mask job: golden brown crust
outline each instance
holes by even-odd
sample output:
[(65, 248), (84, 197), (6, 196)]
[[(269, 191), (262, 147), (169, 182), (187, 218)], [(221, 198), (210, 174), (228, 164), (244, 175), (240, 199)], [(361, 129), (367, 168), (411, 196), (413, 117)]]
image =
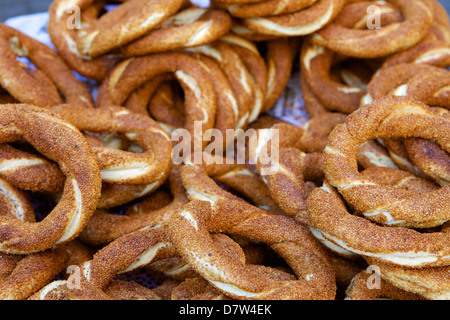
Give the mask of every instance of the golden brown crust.
[(300, 59), (301, 67), (300, 72), (304, 74), (305, 80), (317, 99), (330, 111), (335, 111), (348, 114), (354, 111), (359, 107), (361, 99), (366, 92), (364, 86), (352, 86), (334, 79), (331, 75), (331, 67), (336, 64), (336, 53), (322, 46), (311, 43), (311, 41), (305, 40), (302, 46)]
[(294, 12), (282, 14), (274, 16), (266, 16), (245, 18), (241, 20), (242, 24), (257, 33), (265, 35), (286, 36), (290, 37), (295, 36), (302, 36), (314, 33), (322, 28), (332, 21), (335, 18), (342, 8), (344, 1), (338, 0), (321, 0), (314, 2), (311, 6), (298, 10)]
[[(60, 56), (48, 46), (30, 37), (15, 29), (4, 24), (0, 24), (0, 28), (2, 35), (0, 49), (2, 68), (1, 85), (8, 90), (13, 97), (20, 102), (47, 108), (65, 102), (87, 107), (93, 107), (94, 103), (91, 94), (85, 84), (78, 80)], [(45, 82), (39, 81), (34, 75), (28, 75), (16, 61), (16, 55), (29, 58), (32, 63), (50, 80), (54, 83), (53, 89)], [(22, 90), (25, 86), (28, 90)]]
[[(363, 99), (362, 104), (367, 101), (389, 95), (393, 95), (408, 96), (431, 106), (437, 106), (448, 109), (449, 99), (449, 92), (447, 89), (450, 78), (450, 72), (439, 67), (422, 63), (401, 63), (380, 69), (376, 76), (369, 82), (367, 95)], [(385, 139), (385, 143), (398, 166), (418, 175), (430, 178), (442, 185), (447, 184), (449, 179), (448, 154), (438, 146), (431, 141), (426, 141), (422, 139)], [(443, 117), (448, 117), (448, 112), (443, 111), (440, 116)]]
[[(154, 228), (152, 229), (142, 230), (131, 233), (117, 239), (96, 252), (91, 260), (78, 264), (81, 269), (80, 274), (80, 284), (74, 285), (67, 280), (53, 281), (31, 296), (29, 299), (34, 300), (58, 300), (69, 299), (106, 300), (117, 299), (117, 291), (125, 291), (127, 294), (120, 294), (121, 299), (128, 298), (132, 298), (137, 296), (119, 284), (120, 288), (115, 289), (110, 297), (107, 293), (107, 288), (112, 282), (118, 273), (136, 269), (148, 263), (176, 255), (165, 232), (163, 228)], [(155, 297), (145, 289), (139, 286), (139, 296), (145, 295), (146, 299)], [(131, 283), (126, 286), (136, 287), (136, 284)]]
[(35, 192), (52, 193), (58, 193), (62, 192), (64, 185), (65, 177), (57, 165), (44, 157), (37, 155), (15, 148), (8, 144), (2, 144), (0, 147), (0, 164), (3, 168), (0, 173), (0, 176), (17, 187), (23, 190), (27, 190)]
[[(356, 153), (359, 145), (368, 140), (380, 138), (413, 137), (428, 139), (438, 143), (446, 151), (448, 147), (448, 132), (450, 128), (447, 117), (442, 117), (439, 108), (431, 108), (421, 102), (402, 97), (385, 97), (362, 107), (347, 117), (345, 124), (337, 125), (330, 135), (327, 146), (324, 151), (324, 168), (325, 174), (330, 183), (335, 186), (347, 201), (359, 212), (371, 220), (392, 225), (397, 225), (421, 227), (441, 225), (446, 218), (446, 187), (419, 196), (415, 195), (409, 196), (406, 192), (367, 183), (357, 170), (356, 165)], [(434, 212), (433, 216), (429, 215), (430, 209)]]
[(379, 267), (383, 279), (396, 287), (408, 292), (414, 296), (409, 299), (415, 297), (421, 297), (432, 300), (447, 300), (449, 295), (450, 282), (449, 275), (449, 267), (447, 266), (428, 268), (402, 268), (381, 262), (376, 259), (368, 259), (369, 263), (376, 265)]
[(77, 33), (76, 44), (81, 55), (92, 57), (94, 58), (104, 54), (133, 41), (142, 36), (173, 15), (183, 4), (183, 0), (171, 0), (167, 1), (151, 0), (142, 1), (138, 0), (130, 0), (124, 2), (114, 9), (103, 15), (97, 20), (81, 28)]
[(183, 9), (171, 16), (165, 21), (145, 35), (126, 45), (121, 48), (121, 53), (127, 56), (137, 56), (151, 53), (160, 52), (193, 47), (210, 43), (218, 39), (229, 31), (231, 27), (231, 17), (225, 11), (217, 9), (211, 9), (199, 8), (194, 6)]
[(154, 77), (164, 73), (173, 73), (182, 86), (185, 95), (186, 117), (185, 128), (191, 134), (193, 145), (199, 143), (199, 145), (204, 147), (208, 141), (201, 141), (203, 137), (195, 134), (194, 129), (196, 120), (201, 123), (201, 131), (202, 135), (207, 130), (213, 128), (217, 110), (215, 89), (208, 74), (203, 68), (197, 60), (187, 54), (176, 52), (168, 52), (127, 59), (116, 66), (101, 85), (98, 92), (97, 103), (98, 107), (120, 106), (124, 104), (130, 94)]
[(184, 188), (182, 188), (181, 182), (177, 168), (173, 168), (169, 180), (173, 201), (166, 205), (156, 210), (145, 210), (146, 197), (141, 202), (128, 210), (137, 210), (140, 214), (126, 215), (116, 215), (103, 210), (97, 210), (88, 222), (86, 226), (80, 234), (80, 239), (92, 245), (97, 245), (106, 244), (124, 235), (138, 230), (145, 227), (160, 225), (165, 225), (172, 214), (182, 208), (188, 201), (186, 197)]
[[(181, 172), (184, 186), (188, 191), (190, 202), (184, 207), (183, 211), (173, 216), (169, 229), (174, 245), (186, 261), (198, 272), (212, 283), (216, 288), (232, 297), (248, 299), (278, 299), (282, 297), (292, 299), (333, 299), (335, 293), (334, 274), (323, 254), (320, 247), (310, 238), (311, 234), (299, 224), (290, 218), (278, 215), (269, 215), (265, 212), (222, 190), (209, 178), (200, 166), (184, 166)], [(215, 245), (209, 234), (217, 231), (266, 243), (282, 257), (291, 267), (299, 279), (286, 282), (260, 277), (262, 270), (249, 268), (235, 255), (227, 255)], [(310, 274), (309, 282), (305, 282), (299, 272), (305, 275)], [(310, 264), (301, 259), (302, 254), (308, 256)], [(295, 232), (290, 228), (299, 229)], [(279, 231), (270, 231), (274, 228)]]
[(57, 243), (64, 243), (75, 238), (87, 222), (94, 211), (101, 192), (101, 180), (99, 168), (92, 150), (79, 130), (72, 125), (46, 110), (40, 108), (22, 104), (3, 105), (0, 111), (0, 120), (6, 129), (2, 137), (2, 143), (11, 142), (21, 138), (25, 139), (41, 153), (59, 164), (60, 168), (66, 177), (66, 181), (61, 199), (57, 205), (43, 221), (29, 224), (18, 220), (3, 216), (1, 247), (3, 252), (30, 253), (44, 250), (50, 248)]
[(113, 54), (105, 55), (92, 59), (81, 54), (76, 46), (77, 30), (76, 26), (69, 26), (69, 22), (75, 8), (79, 8), (80, 12), (80, 18), (83, 24), (86, 25), (96, 19), (103, 6), (103, 2), (98, 2), (82, 0), (77, 1), (55, 0), (50, 4), (49, 11), (48, 32), (52, 42), (61, 56), (71, 68), (81, 75), (94, 80), (101, 81), (105, 78), (110, 69), (118, 62), (119, 58)]
[(352, 29), (340, 24), (333, 22), (314, 34), (312, 38), (314, 43), (322, 45), (334, 51), (347, 56), (366, 58), (371, 58), (384, 56), (407, 49), (418, 43), (428, 32), (431, 27), (433, 20), (433, 15), (432, 11), (424, 2), (420, 1), (391, 0), (390, 3), (399, 8), (402, 13), (403, 21), (399, 23), (393, 23), (382, 28), (368, 29), (363, 30), (357, 29)]
[[(1, 268), (5, 275), (0, 282), (1, 294), (1, 298), (5, 300), (24, 300), (28, 298), (43, 287), (54, 280), (57, 275), (61, 273), (63, 274), (67, 267), (83, 262), (91, 258), (88, 248), (77, 240), (75, 240), (45, 251), (27, 255), (12, 255), (2, 254), (2, 261), (7, 260), (17, 260), (7, 269)], [(77, 257), (76, 261), (73, 256)]]
[(273, 16), (282, 14), (295, 12), (305, 8), (313, 4), (317, 0), (285, 0), (281, 1), (277, 0), (269, 0), (265, 1), (261, 1), (237, 4), (236, 3), (232, 4), (220, 1), (213, 1), (213, 5), (223, 9), (227, 9), (232, 16), (239, 18), (261, 17), (264, 16)]
[(388, 281), (382, 279), (378, 280), (380, 281), (379, 287), (370, 287), (372, 283), (371, 283), (369, 278), (374, 274), (367, 271), (362, 271), (355, 275), (346, 291), (346, 300), (372, 300), (381, 299), (404, 300), (425, 300), (422, 296), (401, 289), (393, 285)]

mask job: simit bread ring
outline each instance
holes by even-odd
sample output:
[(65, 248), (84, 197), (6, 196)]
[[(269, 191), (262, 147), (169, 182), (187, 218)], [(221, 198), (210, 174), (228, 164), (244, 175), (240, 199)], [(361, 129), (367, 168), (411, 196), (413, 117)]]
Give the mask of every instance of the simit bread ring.
[(104, 79), (111, 68), (117, 63), (118, 57), (112, 54), (102, 56), (94, 59), (82, 55), (77, 48), (76, 40), (77, 28), (69, 28), (68, 20), (73, 9), (78, 7), (80, 11), (80, 15), (83, 25), (86, 25), (98, 17), (100, 11), (103, 7), (103, 2), (88, 0), (69, 1), (67, 0), (54, 0), (51, 4), (48, 11), (49, 12), (48, 31), (52, 43), (56, 48), (58, 52), (68, 65), (79, 74), (88, 78), (100, 81)]
[(77, 35), (76, 42), (79, 52), (82, 56), (97, 57), (137, 39), (145, 34), (167, 19), (179, 10), (183, 4), (183, 0), (168, 0), (164, 1), (158, 0), (127, 0), (114, 9), (101, 16), (98, 20), (92, 22), (78, 30)]
[[(185, 121), (185, 108), (182, 94), (178, 84), (175, 80), (168, 80), (160, 84), (157, 91), (153, 93), (151, 91), (157, 89), (153, 89), (152, 80), (145, 85), (135, 94), (141, 96), (141, 103), (137, 102), (133, 93), (126, 105), (126, 107), (135, 107), (140, 104), (139, 110), (147, 109), (150, 114), (166, 131), (171, 133), (178, 128), (183, 128)], [(203, 54), (192, 52), (186, 52), (191, 56), (197, 60), (199, 64), (209, 75), (215, 91), (217, 108), (214, 125), (214, 129), (222, 133), (222, 137), (226, 137), (226, 129), (234, 129), (237, 125), (239, 112), (236, 98), (232, 90), (231, 84), (226, 76), (219, 66), (215, 61)], [(154, 95), (150, 97), (150, 102), (144, 102), (149, 93)], [(225, 147), (227, 142), (226, 139), (222, 139)], [(214, 133), (214, 138), (218, 135)]]
[(401, 289), (391, 284), (390, 282), (380, 278), (380, 284), (379, 288), (375, 287), (373, 288), (369, 288), (368, 283), (370, 283), (370, 278), (373, 274), (368, 271), (362, 271), (355, 275), (350, 284), (346, 290), (345, 295), (346, 293), (345, 300), (374, 300), (378, 298), (381, 298), (397, 300), (421, 300), (425, 299), (421, 296)]
[(23, 190), (28, 190), (36, 192), (43, 192), (60, 194), (62, 191), (64, 186), (65, 178), (64, 174), (59, 170), (58, 166), (43, 157), (15, 148), (8, 144), (2, 144), (0, 147), (0, 176), (17, 187)]
[[(239, 109), (237, 99), (233, 91), (233, 88), (226, 75), (214, 60), (202, 54), (193, 54), (199, 60), (201, 64), (210, 75), (215, 90), (217, 102), (217, 107), (215, 123), (214, 127), (221, 132), (224, 137), (226, 136), (226, 129), (235, 129), (238, 125), (239, 117)], [(224, 140), (224, 147), (226, 143)]]
[[(14, 98), (20, 102), (47, 108), (64, 102), (63, 98), (64, 96), (66, 102), (86, 107), (93, 107), (94, 103), (91, 94), (86, 86), (80, 81), (75, 76), (59, 55), (46, 45), (26, 35), (15, 29), (4, 24), (0, 24), (0, 30), (2, 35), (0, 38), (0, 65), (2, 69), (2, 73), (0, 77), (0, 83)], [(39, 82), (32, 75), (28, 75), (16, 61), (16, 55), (29, 58), (31, 62), (53, 82), (56, 90), (49, 90), (50, 86), (46, 83)], [(61, 91), (62, 98), (57, 90)], [(25, 86), (28, 90), (22, 90)]]
[(276, 16), (269, 16), (245, 18), (241, 20), (242, 24), (251, 30), (259, 34), (280, 36), (285, 37), (306, 35), (311, 34), (319, 30), (334, 19), (342, 8), (344, 1), (338, 0), (320, 0), (315, 2), (309, 7), (290, 13), (281, 14)]
[(0, 202), (1, 214), (3, 215), (12, 217), (24, 222), (36, 222), (36, 217), (33, 205), (29, 196), (24, 191), (17, 188), (3, 179), (0, 179)]
[(421, 43), (409, 49), (392, 55), (387, 58), (383, 63), (382, 68), (387, 68), (394, 65), (406, 63), (424, 63), (429, 65), (433, 65), (443, 67), (450, 65), (450, 48), (449, 44), (442, 42), (434, 41), (429, 42)]
[(448, 192), (445, 187), (419, 196), (372, 183), (363, 178), (357, 170), (356, 158), (359, 145), (368, 140), (396, 137), (414, 137), (428, 139), (437, 143), (448, 152), (448, 143), (450, 126), (447, 118), (442, 117), (439, 108), (431, 108), (426, 105), (411, 99), (400, 97), (385, 97), (364, 106), (348, 116), (345, 123), (337, 125), (328, 138), (328, 144), (323, 153), (324, 169), (326, 177), (329, 181), (357, 211), (371, 220), (390, 225), (423, 227), (440, 225), (446, 220), (448, 203)]
[(180, 210), (188, 202), (185, 191), (182, 185), (179, 175), (179, 170), (175, 167), (168, 178), (173, 199), (170, 203), (160, 208), (153, 210), (146, 205), (148, 196), (144, 198), (141, 202), (130, 207), (129, 211), (136, 211), (139, 213), (133, 214), (128, 214), (120, 215), (109, 213), (105, 210), (97, 210), (88, 222), (86, 226), (82, 231), (79, 236), (82, 241), (95, 246), (109, 243), (123, 235), (136, 231), (143, 228), (158, 225), (162, 225), (166, 224), (173, 212)]
[(357, 86), (349, 86), (332, 78), (330, 74), (330, 70), (335, 59), (335, 53), (328, 49), (322, 46), (314, 44), (307, 40), (303, 41), (300, 59), (301, 65), (301, 70), (309, 87), (314, 93), (318, 100), (330, 111), (336, 111), (349, 114), (358, 108), (362, 97), (365, 93), (365, 89)]
[[(306, 181), (317, 181), (321, 182), (323, 178), (322, 164), (320, 151), (308, 154), (297, 148), (297, 142), (303, 133), (302, 129), (290, 124), (284, 123), (280, 123), (274, 125), (269, 128), (270, 132), (276, 131), (280, 137), (279, 150), (272, 150), (270, 142), (258, 130), (258, 144), (254, 146), (254, 150), (250, 150), (250, 158), (260, 176), (269, 189), (272, 197), (286, 214), (301, 222), (305, 222), (306, 217), (306, 204), (307, 192), (305, 184)], [(275, 158), (273, 152), (278, 152)], [(265, 150), (265, 154), (259, 150)]]
[[(450, 71), (434, 66), (420, 63), (419, 64), (406, 63), (395, 65), (381, 69), (369, 84), (367, 94), (361, 102), (364, 103), (373, 99), (389, 94), (403, 96), (409, 96), (430, 105), (448, 108), (449, 102), (449, 91), (447, 90), (450, 79)], [(448, 165), (449, 159), (447, 154), (438, 146), (431, 142), (418, 139), (407, 139), (408, 143), (403, 145), (406, 140), (390, 139), (385, 142), (394, 160), (402, 168), (414, 173), (418, 171), (421, 176), (427, 176), (433, 179), (442, 185), (447, 184), (450, 178)], [(449, 113), (443, 112), (442, 117), (447, 117)]]
[[(273, 199), (283, 210), (287, 214), (299, 221), (307, 224), (306, 200), (309, 193), (306, 182), (314, 182), (320, 185), (323, 181), (322, 152), (326, 147), (328, 135), (336, 125), (345, 121), (346, 116), (340, 118), (338, 114), (330, 113), (317, 116), (308, 122), (302, 128), (289, 124), (276, 124), (270, 127), (271, 130), (279, 130), (279, 134), (282, 139), (279, 144), (278, 157), (272, 157), (271, 150), (267, 151), (271, 159), (262, 164), (258, 158), (262, 156), (257, 151), (268, 147), (269, 142), (261, 139), (268, 146), (257, 145), (252, 161), (256, 164), (256, 169), (267, 186)], [(358, 150), (358, 160), (366, 167), (378, 165), (391, 166), (386, 160), (388, 156), (372, 146), (366, 145)], [(262, 172), (263, 167), (267, 172)], [(326, 123), (327, 115), (329, 123)]]
[(121, 53), (126, 56), (137, 56), (152, 53), (192, 47), (206, 44), (218, 39), (229, 31), (231, 27), (231, 19), (228, 13), (222, 10), (193, 7), (188, 7), (178, 12), (170, 17), (148, 33), (142, 37), (128, 44), (121, 48)]
[(107, 132), (119, 134), (123, 134), (143, 150), (139, 153), (124, 151), (109, 147), (98, 148), (93, 144), (92, 149), (96, 153), (103, 181), (108, 183), (131, 184), (149, 184), (164, 181), (170, 171), (171, 163), (171, 145), (167, 134), (150, 118), (135, 114), (122, 107), (84, 109), (69, 105), (62, 105), (52, 108), (52, 111), (71, 123), (81, 131), (94, 132)]
[[(400, 22), (393, 23), (378, 29), (351, 29), (337, 23), (332, 23), (323, 28), (312, 36), (313, 43), (322, 45), (340, 54), (347, 56), (363, 58), (371, 58), (385, 56), (391, 54), (410, 48), (421, 40), (429, 31), (433, 22), (433, 17), (432, 10), (422, 1), (396, 0), (391, 0), (390, 3), (400, 9), (404, 20)], [(372, 3), (367, 2), (367, 7)]]
[[(209, 178), (206, 169), (198, 165), (186, 165), (181, 168), (181, 175), (190, 201), (182, 211), (172, 217), (172, 221), (169, 225), (169, 229), (174, 245), (181, 254), (185, 261), (218, 289), (231, 297), (245, 299), (262, 299), (288, 297), (292, 299), (330, 299), (335, 294), (334, 275), (327, 262), (323, 263), (322, 248), (311, 241), (309, 232), (304, 233), (303, 227), (290, 218), (278, 215), (270, 215), (264, 211), (223, 190)], [(308, 280), (309, 285), (301, 280), (279, 282), (274, 279), (267, 279), (267, 282), (254, 274), (255, 270), (242, 264), (225, 254), (210, 241), (210, 233), (219, 232), (255, 240), (266, 243), (286, 260), (298, 277), (301, 267), (305, 275), (313, 264), (318, 272)], [(298, 264), (302, 260), (298, 255), (295, 261), (291, 255), (296, 256), (302, 251), (314, 261), (312, 264)], [(287, 231), (287, 229), (298, 227), (302, 230)], [(314, 288), (316, 284), (320, 287), (319, 292)], [(299, 237), (299, 243), (291, 237)], [(276, 228), (271, 232), (266, 232), (271, 228)], [(227, 212), (226, 216), (217, 213)], [(285, 244), (277, 243), (280, 239)], [(329, 284), (324, 286), (323, 281)], [(264, 289), (268, 286), (273, 289)], [(303, 251), (308, 246), (307, 252)], [(276, 238), (270, 240), (272, 236)]]
[[(168, 52), (127, 59), (116, 66), (102, 84), (99, 89), (97, 100), (97, 107), (107, 107), (115, 105), (123, 105), (132, 92), (154, 77), (164, 73), (173, 73), (178, 80), (184, 90), (185, 102), (185, 128), (191, 134), (193, 146), (205, 147), (208, 142), (203, 140), (203, 133), (207, 130), (213, 128), (217, 110), (215, 90), (210, 78), (208, 74), (197, 60), (187, 54), (172, 52)], [(201, 136), (195, 136), (194, 128), (196, 120), (202, 124)]]
[[(278, 299), (282, 298), (299, 299), (332, 299), (334, 275), (326, 260), (320, 254), (320, 247), (316, 247), (315, 241), (310, 242), (309, 233), (303, 233), (303, 229), (291, 219), (281, 216), (255, 215), (255, 212), (236, 207), (232, 201), (222, 208), (242, 210), (240, 215), (233, 216), (233, 223), (227, 218), (226, 226), (218, 216), (212, 213), (210, 203), (203, 201), (193, 201), (188, 204), (181, 213), (174, 216), (170, 228), (171, 235), (175, 246), (189, 264), (218, 289), (231, 297), (245, 299)], [(217, 248), (210, 237), (209, 232), (219, 232), (238, 234), (256, 240), (266, 242), (296, 270), (296, 275), (300, 277), (300, 268), (310, 276), (299, 280), (287, 281), (279, 281), (275, 279), (258, 277), (258, 272), (236, 260), (233, 256), (229, 256)], [(303, 254), (309, 255), (310, 265), (302, 263), (300, 258)], [(212, 206), (222, 207), (220, 199)], [(296, 240), (292, 238), (294, 234), (301, 239)], [(271, 232), (266, 232), (275, 227)], [(294, 229), (286, 233), (290, 228)], [(308, 273), (314, 270), (314, 274)], [(300, 230), (293, 231), (299, 227)]]
[[(81, 269), (79, 286), (70, 286), (69, 280), (61, 280), (53, 281), (30, 297), (31, 300), (65, 300), (69, 299), (106, 300), (114, 299), (106, 293), (109, 290), (105, 288), (115, 279), (117, 274), (123, 273), (137, 269), (153, 261), (155, 261), (176, 255), (164, 228), (155, 228), (145, 229), (122, 236), (101, 249), (95, 253), (92, 259), (79, 265)], [(150, 294), (145, 294), (145, 296), (154, 299), (154, 295)], [(138, 287), (144, 291), (148, 291), (143, 288)]]
[(0, 247), (2, 252), (23, 254), (46, 250), (56, 244), (64, 243), (75, 238), (84, 226), (94, 211), (101, 192), (101, 182), (100, 171), (95, 156), (83, 135), (72, 125), (44, 109), (22, 104), (4, 105), (0, 109), (0, 122), (4, 128), (1, 138), (1, 143), (7, 143), (23, 139), (27, 140), (38, 151), (59, 164), (61, 171), (66, 175), (66, 180), (60, 201), (42, 221), (34, 223), (25, 223), (16, 219), (4, 216), (0, 217), (2, 221), (0, 229), (2, 235)]
[(275, 39), (265, 41), (266, 54), (263, 56), (266, 62), (267, 76), (267, 88), (262, 111), (267, 111), (272, 108), (285, 90), (293, 69), (294, 62), (297, 52), (297, 43), (295, 39), (291, 38), (277, 38)]
[(24, 256), (20, 255), (12, 255), (2, 254), (0, 259), (10, 261), (15, 260), (15, 263), (10, 264), (8, 268), (1, 272), (6, 276), (2, 276), (0, 282), (0, 297), (4, 300), (25, 300), (50, 282), (70, 265), (77, 264), (90, 259), (90, 250), (80, 242), (75, 240), (52, 249)]
[(232, 34), (228, 34), (220, 38), (220, 41), (223, 41), (229, 44), (234, 51), (237, 52), (249, 72), (252, 83), (254, 97), (253, 101), (254, 103), (251, 109), (248, 121), (250, 123), (252, 122), (262, 113), (266, 95), (268, 81), (267, 78), (267, 71), (266, 64), (258, 49), (255, 44), (241, 37)]
[[(376, 259), (370, 259), (369, 257), (368, 262), (379, 267), (383, 279), (388, 282), (399, 288), (416, 295), (422, 296), (427, 299), (434, 300), (448, 300), (450, 288), (449, 267), (447, 266), (428, 268), (403, 268), (381, 262)], [(442, 232), (447, 232), (448, 225)]]
[(339, 193), (326, 181), (321, 188), (315, 188), (307, 199), (307, 207), (309, 218), (309, 227), (311, 231), (323, 244), (339, 254), (346, 253), (360, 255), (364, 257), (372, 257), (390, 264), (406, 267), (413, 267), (444, 266), (448, 264), (447, 258), (449, 254), (448, 244), (448, 235), (443, 232), (436, 232), (422, 233), (415, 230), (401, 227), (382, 226), (371, 222), (360, 216), (350, 214)]
[(449, 101), (449, 91), (446, 89), (450, 79), (450, 72), (442, 68), (424, 63), (400, 63), (388, 67), (384, 67), (378, 71), (368, 84), (367, 89), (367, 94), (361, 99), (361, 104), (365, 104), (373, 100), (390, 94), (398, 96), (410, 96), (426, 104), (448, 108)]
[(228, 10), (233, 17), (244, 18), (267, 16), (278, 15), (286, 13), (291, 13), (305, 8), (313, 4), (317, 0), (285, 0), (281, 1), (277, 0), (261, 1), (253, 3), (231, 4), (223, 3), (219, 0), (220, 1), (213, 1), (213, 5), (223, 8)]
[(220, 68), (228, 80), (237, 103), (238, 114), (238, 118), (235, 129), (244, 128), (248, 125), (249, 117), (254, 105), (254, 82), (251, 75), (244, 62), (236, 51), (234, 51), (228, 43), (219, 40), (213, 43), (189, 49), (190, 52), (194, 52), (202, 54), (210, 58), (219, 65)]

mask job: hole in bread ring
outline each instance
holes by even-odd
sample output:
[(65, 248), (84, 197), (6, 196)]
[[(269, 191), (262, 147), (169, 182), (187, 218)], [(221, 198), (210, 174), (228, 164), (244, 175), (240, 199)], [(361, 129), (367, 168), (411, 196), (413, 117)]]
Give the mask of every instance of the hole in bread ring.
[(331, 111), (336, 111), (349, 114), (359, 107), (361, 99), (366, 92), (365, 84), (361, 84), (349, 85), (332, 77), (331, 72), (332, 66), (339, 63), (336, 59), (336, 54), (325, 47), (313, 44), (306, 39), (303, 43), (300, 56), (301, 68), (300, 72), (304, 74), (304, 78), (310, 88), (322, 105)]

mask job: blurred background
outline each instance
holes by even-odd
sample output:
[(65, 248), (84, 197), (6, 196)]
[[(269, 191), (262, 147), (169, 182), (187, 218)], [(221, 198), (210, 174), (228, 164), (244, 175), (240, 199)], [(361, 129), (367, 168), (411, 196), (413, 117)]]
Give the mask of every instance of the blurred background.
[[(50, 4), (53, 0), (0, 0), (1, 9), (0, 10), (0, 21), (3, 22), (8, 18), (17, 16), (27, 14), (42, 12), (47, 11)], [(450, 12), (450, 0), (439, 0), (440, 3), (446, 8), (447, 12)]]

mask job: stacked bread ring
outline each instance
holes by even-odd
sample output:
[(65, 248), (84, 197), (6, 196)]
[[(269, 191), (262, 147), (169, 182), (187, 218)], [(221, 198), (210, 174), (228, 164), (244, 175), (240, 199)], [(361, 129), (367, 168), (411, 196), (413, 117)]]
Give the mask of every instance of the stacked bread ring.
[[(1, 299), (28, 300), (371, 300), (379, 298), (410, 300), (449, 299), (450, 141), (450, 26), (447, 14), (436, 0), (353, 1), (349, 0), (211, 0), (208, 6), (199, 6), (187, 0), (127, 0), (116, 2), (104, 0), (54, 0), (49, 8), (48, 32), (54, 49), (4, 24), (0, 24), (0, 161), (0, 295)], [(302, 99), (294, 102), (306, 115), (303, 123), (273, 115), (275, 107), (286, 108), (299, 93)]]

